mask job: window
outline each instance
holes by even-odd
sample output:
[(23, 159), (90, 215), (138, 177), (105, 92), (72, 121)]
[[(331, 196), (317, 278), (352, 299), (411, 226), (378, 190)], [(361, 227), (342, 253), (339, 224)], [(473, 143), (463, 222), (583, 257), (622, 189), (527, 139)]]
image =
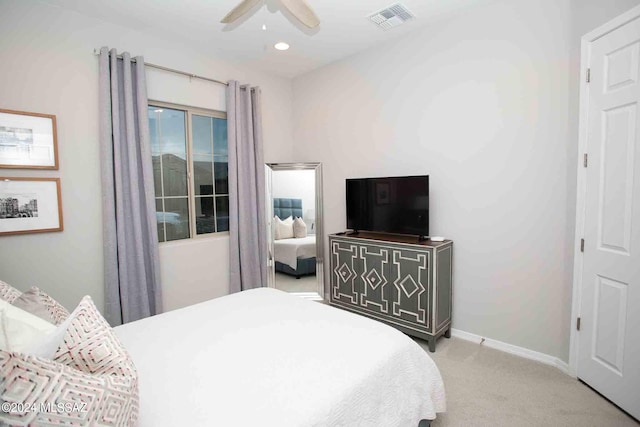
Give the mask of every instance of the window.
[(158, 103), (149, 104), (148, 111), (155, 190), (156, 212), (159, 242), (162, 242), (189, 238), (219, 232), (228, 231), (229, 225), (227, 126), (225, 113)]

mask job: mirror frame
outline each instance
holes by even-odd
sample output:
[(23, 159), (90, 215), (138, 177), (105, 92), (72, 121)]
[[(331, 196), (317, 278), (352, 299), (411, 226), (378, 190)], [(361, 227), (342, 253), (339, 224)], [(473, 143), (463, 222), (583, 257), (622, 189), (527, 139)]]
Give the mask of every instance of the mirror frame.
[(267, 265), (268, 269), (268, 287), (272, 288), (276, 288), (275, 274), (274, 243), (272, 223), (274, 216), (272, 184), (273, 178), (273, 172), (280, 171), (311, 170), (315, 171), (315, 210), (316, 254), (316, 272), (317, 288), (316, 293), (312, 292), (306, 292), (290, 293), (308, 299), (324, 301), (325, 296), (324, 273), (324, 242), (323, 211), (322, 188), (322, 163), (312, 163), (266, 163), (265, 166), (266, 203), (269, 205), (265, 208), (267, 213), (268, 253)]

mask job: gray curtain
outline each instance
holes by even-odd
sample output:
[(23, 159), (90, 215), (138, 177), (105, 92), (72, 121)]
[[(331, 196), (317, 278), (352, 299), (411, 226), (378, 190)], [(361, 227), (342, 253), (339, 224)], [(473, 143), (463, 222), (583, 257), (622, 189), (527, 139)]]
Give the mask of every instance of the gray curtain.
[(105, 317), (113, 326), (147, 317), (161, 312), (161, 302), (158, 245), (154, 195), (154, 185), (147, 112), (147, 101), (144, 62), (141, 56), (133, 63), (128, 53), (123, 53), (120, 60), (116, 51), (103, 47), (100, 52), (99, 67), (100, 135), (102, 175), (105, 291), (106, 303)]
[(263, 158), (263, 146), (261, 108), (261, 89), (241, 85), (235, 81), (230, 81), (227, 90), (227, 110), (229, 165), (229, 222), (230, 244), (230, 293), (267, 286), (267, 229), (265, 213), (265, 168)]

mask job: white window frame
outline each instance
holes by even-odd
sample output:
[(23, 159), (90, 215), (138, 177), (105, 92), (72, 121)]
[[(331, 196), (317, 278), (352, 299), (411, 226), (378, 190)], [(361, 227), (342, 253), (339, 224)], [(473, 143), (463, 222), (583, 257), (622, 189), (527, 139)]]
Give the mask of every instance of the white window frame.
[[(166, 227), (163, 227), (164, 235), (164, 240), (158, 243), (163, 245), (178, 242), (182, 242), (194, 239), (200, 239), (215, 238), (221, 236), (229, 236), (229, 231), (218, 231), (211, 233), (201, 234), (197, 234), (196, 229), (196, 205), (195, 182), (193, 174), (193, 149), (192, 126), (192, 115), (196, 115), (222, 119), (226, 120), (227, 116), (226, 112), (206, 109), (154, 100), (148, 100), (148, 107), (155, 108), (164, 108), (178, 110), (185, 112), (186, 153), (187, 159), (187, 197), (189, 213), (189, 238), (166, 241)], [(160, 156), (161, 165), (160, 170), (161, 175), (162, 199), (180, 199), (185, 196), (164, 196), (164, 184), (162, 162), (162, 156)], [(213, 206), (214, 216), (217, 229), (217, 217), (216, 196), (219, 196), (215, 191), (215, 170), (214, 172), (214, 183)], [(229, 197), (229, 193), (220, 195)], [(158, 198), (154, 194), (154, 200)], [(163, 204), (163, 214), (164, 212), (164, 202)], [(213, 155), (215, 160), (215, 151)]]

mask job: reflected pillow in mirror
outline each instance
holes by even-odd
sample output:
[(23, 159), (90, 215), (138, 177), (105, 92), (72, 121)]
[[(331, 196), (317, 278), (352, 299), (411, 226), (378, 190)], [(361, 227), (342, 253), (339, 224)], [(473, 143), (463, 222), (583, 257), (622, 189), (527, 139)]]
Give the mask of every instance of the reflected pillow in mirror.
[(283, 220), (276, 216), (275, 219), (275, 240), (285, 239), (294, 237), (294, 231), (293, 226), (294, 220), (290, 215), (287, 219)]
[(305, 222), (299, 217), (297, 217), (293, 222), (293, 227), (294, 237), (297, 238), (303, 238), (307, 236), (307, 227)]

